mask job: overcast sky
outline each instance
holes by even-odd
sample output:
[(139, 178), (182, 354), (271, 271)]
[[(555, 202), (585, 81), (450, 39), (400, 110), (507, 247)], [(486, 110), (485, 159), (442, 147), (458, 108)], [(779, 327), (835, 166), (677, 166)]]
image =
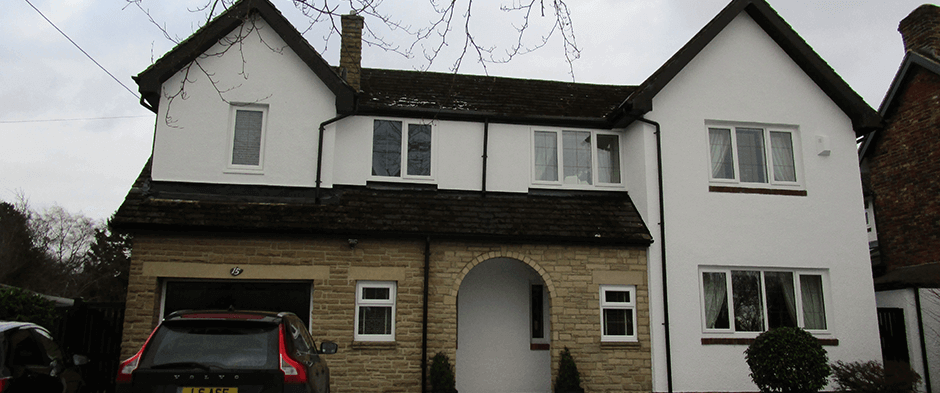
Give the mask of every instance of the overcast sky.
[[(116, 0), (7, 0), (0, 16), (0, 133), (0, 200), (11, 201), (18, 192), (26, 196), (34, 210), (58, 204), (73, 213), (80, 212), (95, 219), (107, 219), (118, 207), (150, 154), (156, 116), (139, 105), (137, 98), (81, 52), (30, 6), (30, 2), (128, 89), (138, 91), (131, 79), (174, 46), (138, 7)], [(576, 82), (635, 85), (641, 83), (725, 6), (729, 0), (568, 0), (581, 57), (573, 65)], [(772, 7), (876, 110), (904, 54), (897, 26), (900, 20), (921, 4), (921, 0), (769, 0)], [(556, 80), (572, 80), (559, 40), (542, 49), (502, 65), (490, 65), (485, 72), (495, 76)], [(176, 37), (185, 38), (203, 22), (203, 13), (191, 12), (201, 1), (173, 0), (144, 0), (143, 6)], [(512, 4), (512, 0), (475, 1), (471, 25), (481, 39), (512, 36), (514, 30), (498, 10), (499, 4)], [(362, 66), (375, 68), (414, 69), (426, 66), (420, 56), (410, 59), (375, 48), (365, 47)], [(423, 22), (414, 18), (426, 0), (386, 0), (387, 12), (415, 27)], [(325, 43), (323, 30), (314, 29), (304, 36), (332, 64), (338, 63), (337, 41)], [(302, 31), (308, 26), (288, 0), (272, 1)], [(460, 73), (482, 74), (485, 70), (469, 60), (461, 66)], [(432, 65), (432, 70), (446, 72), (451, 62), (443, 60)], [(449, 46), (460, 47), (460, 40)]]

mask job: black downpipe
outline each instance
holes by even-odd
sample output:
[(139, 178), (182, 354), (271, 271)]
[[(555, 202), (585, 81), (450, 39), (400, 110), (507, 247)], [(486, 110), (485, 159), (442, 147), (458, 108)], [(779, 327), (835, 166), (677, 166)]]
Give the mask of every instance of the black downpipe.
[(422, 372), (421, 383), (421, 393), (426, 392), (427, 375), (428, 371), (427, 363), (428, 355), (428, 305), (430, 254), (430, 235), (425, 240), (424, 261), (423, 306), (422, 341), (422, 353), (421, 368)]
[(485, 196), (487, 191), (486, 181), (487, 179), (487, 172), (488, 150), (488, 132), (489, 120), (487, 117), (484, 121), (484, 138), (483, 142), (482, 169), (482, 183), (481, 187), (482, 191), (482, 195)]
[(343, 114), (322, 122), (319, 127), (317, 161), (316, 178), (315, 201), (316, 205), (320, 203), (321, 178), (322, 168), (323, 144), (324, 132), (326, 126), (335, 122), (343, 119), (352, 115), (353, 114)]
[(930, 377), (931, 370), (928, 364), (928, 355), (926, 347), (926, 342), (925, 338), (921, 304), (921, 288), (914, 288), (915, 292), (915, 306), (918, 325), (918, 329), (921, 349), (921, 355), (923, 360), (924, 370), (924, 381), (926, 389), (926, 393), (932, 393), (932, 389)]
[(666, 258), (665, 225), (664, 218), (665, 214), (664, 205), (662, 158), (661, 128), (659, 123), (640, 117), (636, 120), (655, 126), (657, 157), (658, 185), (659, 196), (660, 232), (661, 261), (663, 296), (664, 326), (664, 333), (666, 357), (667, 389), (668, 393), (673, 393), (673, 387), (670, 330), (668, 300), (668, 288), (666, 268), (667, 267)]

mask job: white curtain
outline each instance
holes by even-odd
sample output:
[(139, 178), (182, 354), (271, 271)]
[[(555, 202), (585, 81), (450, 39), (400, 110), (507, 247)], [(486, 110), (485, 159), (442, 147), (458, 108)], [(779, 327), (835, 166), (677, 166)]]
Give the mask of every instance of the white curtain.
[(723, 129), (709, 128), (709, 138), (711, 154), (711, 170), (712, 178), (721, 179), (734, 179), (734, 171), (731, 146), (731, 136), (730, 129)]
[(715, 272), (704, 272), (703, 277), (704, 295), (706, 318), (706, 328), (728, 328), (729, 326), (727, 319), (723, 321), (717, 320), (727, 306), (727, 287), (725, 273)]
[(545, 181), (558, 181), (557, 144), (557, 137), (555, 132), (540, 131), (536, 131), (534, 138), (535, 149), (534, 150), (535, 176), (536, 180)]
[(774, 173), (774, 180), (779, 181), (788, 181), (795, 182), (796, 178), (793, 151), (792, 138), (790, 133), (786, 132), (770, 132), (772, 154)]
[(821, 275), (800, 275), (801, 294), (803, 305), (804, 329), (817, 329), (822, 330), (827, 328)]

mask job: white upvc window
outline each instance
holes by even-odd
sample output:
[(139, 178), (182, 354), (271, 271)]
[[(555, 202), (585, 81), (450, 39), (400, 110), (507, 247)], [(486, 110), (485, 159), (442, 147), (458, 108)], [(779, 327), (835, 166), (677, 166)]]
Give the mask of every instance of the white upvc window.
[(601, 342), (637, 342), (636, 297), (636, 287), (632, 285), (600, 285)]
[(397, 282), (375, 281), (358, 281), (356, 288), (356, 304), (354, 341), (395, 341), (396, 294)]
[(710, 179), (713, 184), (738, 184), (749, 187), (790, 187), (802, 185), (800, 145), (797, 129), (792, 126), (780, 126), (761, 124), (711, 123), (707, 125), (710, 163), (709, 169)]
[(264, 157), (264, 147), (268, 107), (263, 105), (233, 104), (231, 108), (231, 113), (227, 166), (228, 170), (238, 172), (259, 172), (263, 169)]
[(609, 186), (621, 186), (623, 181), (621, 171), (621, 137), (618, 133), (588, 130), (558, 130), (534, 129), (532, 135), (533, 157), (533, 183), (540, 185), (554, 185), (566, 187)]
[(373, 125), (372, 164), (371, 175), (376, 177), (397, 178), (407, 178), (428, 180), (432, 179), (433, 160), (432, 149), (432, 124), (423, 122), (412, 122), (393, 120), (375, 119)]
[(827, 272), (820, 270), (786, 269), (768, 269), (744, 267), (728, 267), (724, 268), (704, 268), (700, 270), (703, 324), (705, 332), (741, 332), (755, 334), (778, 327), (800, 327), (808, 331), (823, 332), (828, 330), (826, 299)]

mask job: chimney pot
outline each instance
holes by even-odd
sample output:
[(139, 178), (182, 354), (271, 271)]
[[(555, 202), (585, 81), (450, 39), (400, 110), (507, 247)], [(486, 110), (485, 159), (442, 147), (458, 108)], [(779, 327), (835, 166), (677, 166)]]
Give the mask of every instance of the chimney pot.
[(937, 58), (937, 54), (940, 53), (940, 7), (929, 4), (925, 4), (920, 6), (913, 11), (899, 23), (898, 31), (901, 33), (906, 51), (911, 51)]
[(364, 18), (353, 13), (341, 16), (342, 29), (340, 63), (340, 67), (347, 83), (357, 91), (360, 89), (361, 73), (361, 67), (362, 31), (364, 22)]

